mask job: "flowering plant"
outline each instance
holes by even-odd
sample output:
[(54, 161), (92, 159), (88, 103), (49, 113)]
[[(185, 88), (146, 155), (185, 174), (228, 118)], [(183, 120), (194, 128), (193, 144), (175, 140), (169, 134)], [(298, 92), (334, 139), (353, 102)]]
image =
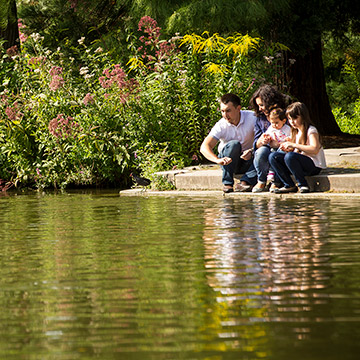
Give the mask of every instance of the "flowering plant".
[(134, 52), (124, 65), (98, 45), (88, 46), (85, 37), (79, 38), (77, 47), (50, 49), (43, 46), (43, 37), (36, 33), (25, 35), (25, 26), (21, 24), (22, 53), (15, 48), (2, 50), (0, 96), (0, 147), (0, 177), (11, 180), (20, 185), (64, 188), (71, 185), (110, 185), (125, 186), (132, 168), (136, 168), (154, 180), (154, 172), (194, 164), (201, 161), (199, 150), (201, 142), (211, 127), (220, 117), (217, 100), (224, 92), (235, 92), (239, 94), (245, 107), (252, 92), (261, 81), (271, 81), (273, 73), (262, 78), (262, 69), (271, 66), (262, 56), (269, 56), (260, 39), (237, 35), (225, 39), (216, 34), (175, 36), (168, 39), (162, 39), (161, 30), (154, 19), (145, 16), (139, 21), (138, 34), (129, 37)]

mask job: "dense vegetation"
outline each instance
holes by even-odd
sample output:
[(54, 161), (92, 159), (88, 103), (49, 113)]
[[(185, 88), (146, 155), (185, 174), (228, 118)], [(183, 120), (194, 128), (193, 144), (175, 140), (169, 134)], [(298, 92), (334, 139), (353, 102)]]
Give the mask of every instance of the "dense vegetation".
[[(124, 20), (123, 15), (129, 13), (128, 2), (91, 0), (92, 8), (86, 14), (79, 1), (55, 0), (52, 7), (32, 6), (41, 2), (23, 2), (19, 13), (24, 16), (24, 21), (19, 21), (21, 47), (2, 47), (0, 65), (0, 178), (10, 180), (21, 186), (64, 188), (70, 186), (128, 186), (129, 173), (135, 171), (153, 179), (153, 186), (165, 188), (170, 186), (154, 175), (156, 171), (182, 167), (200, 162), (199, 144), (219, 117), (217, 98), (225, 92), (237, 92), (246, 106), (253, 91), (264, 82), (276, 83), (286, 93), (288, 86), (283, 68), (292, 66), (294, 59), (289, 58), (285, 46), (256, 36), (242, 35), (233, 31), (223, 36), (217, 33), (201, 32), (170, 36), (161, 30), (155, 19), (143, 15), (135, 28), (133, 22)], [(329, 35), (324, 48), (330, 98), (334, 106), (333, 111), (342, 131), (360, 135), (359, 68), (356, 43), (357, 34), (349, 33), (347, 38), (351, 40), (344, 51), (344, 42), (339, 45), (332, 41), (333, 37)], [(341, 99), (343, 83), (352, 94)], [(59, 16), (56, 10), (65, 5), (66, 16)], [(110, 31), (115, 26), (119, 31)], [(335, 52), (338, 56), (334, 63)]]
[(226, 38), (205, 33), (201, 36), (193, 34), (161, 40), (161, 30), (154, 19), (145, 16), (139, 21), (137, 34), (129, 34), (129, 47), (134, 50), (126, 64), (116, 62), (113, 57), (98, 44), (89, 46), (85, 37), (80, 38), (76, 47), (69, 44), (52, 50), (43, 46), (43, 37), (35, 32), (28, 36), (22, 33), (22, 53), (12, 48), (3, 53), (1, 66), (2, 86), (1, 97), (2, 119), (0, 123), (1, 139), (1, 178), (12, 179), (22, 185), (34, 184), (38, 187), (65, 187), (69, 185), (122, 184), (130, 171), (139, 169), (154, 180), (154, 171), (186, 166), (198, 162), (200, 143), (219, 116), (217, 98), (225, 92), (232, 91), (238, 93), (246, 105), (255, 88), (264, 81), (272, 81), (282, 61), (281, 45), (275, 43), (271, 48), (258, 38), (235, 34)]

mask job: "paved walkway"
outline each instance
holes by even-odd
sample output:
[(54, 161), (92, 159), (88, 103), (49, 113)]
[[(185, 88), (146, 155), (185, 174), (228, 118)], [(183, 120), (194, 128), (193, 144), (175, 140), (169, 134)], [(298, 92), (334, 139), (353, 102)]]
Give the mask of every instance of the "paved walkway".
[[(339, 193), (355, 193), (360, 194), (360, 145), (359, 147), (338, 149), (325, 149), (325, 154), (328, 168), (318, 176), (308, 177), (308, 180), (311, 191), (316, 193), (320, 192)], [(176, 190), (181, 191), (199, 191), (203, 190), (214, 191), (221, 191), (222, 187), (221, 176), (221, 168), (217, 165), (203, 165), (201, 166), (191, 167), (179, 170), (158, 173), (165, 177), (175, 185)], [(239, 181), (237, 175), (235, 181)], [(232, 193), (235, 194), (244, 194), (242, 193)], [(264, 196), (264, 193), (259, 194)]]

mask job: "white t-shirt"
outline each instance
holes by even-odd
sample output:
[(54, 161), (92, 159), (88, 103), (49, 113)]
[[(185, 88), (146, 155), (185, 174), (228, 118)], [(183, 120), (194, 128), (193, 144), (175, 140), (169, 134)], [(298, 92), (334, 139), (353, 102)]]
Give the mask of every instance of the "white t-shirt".
[(220, 141), (218, 148), (218, 150), (220, 153), (226, 143), (233, 140), (237, 140), (241, 143), (242, 147), (242, 152), (253, 147), (254, 135), (254, 129), (256, 117), (253, 111), (247, 110), (240, 110), (241, 117), (238, 126), (229, 123), (226, 119), (222, 118), (214, 125), (209, 134), (211, 136)]
[(281, 129), (276, 129), (271, 125), (270, 125), (265, 133), (270, 135), (272, 139), (278, 141), (276, 142), (281, 143), (285, 141), (285, 139), (291, 135), (291, 128), (289, 125), (285, 124), (284, 124)]
[[(312, 159), (316, 167), (324, 169), (326, 168), (326, 162), (325, 155), (323, 147), (321, 147), (319, 151), (316, 155), (310, 155), (303, 153), (305, 152), (300, 152), (300, 153), (309, 157)], [(314, 126), (310, 125), (307, 133), (307, 137), (308, 139), (306, 145), (309, 145), (309, 138), (311, 134), (318, 134), (317, 130)], [(296, 143), (299, 143), (299, 141), (301, 134), (299, 131), (296, 135)]]

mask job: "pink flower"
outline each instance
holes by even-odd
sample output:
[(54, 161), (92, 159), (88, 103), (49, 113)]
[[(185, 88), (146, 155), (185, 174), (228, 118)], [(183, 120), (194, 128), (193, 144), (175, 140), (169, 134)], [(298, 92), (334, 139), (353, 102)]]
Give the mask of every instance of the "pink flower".
[(148, 16), (145, 16), (141, 18), (138, 24), (138, 31), (142, 31), (157, 38), (160, 34), (160, 28), (155, 20)]
[(62, 74), (63, 69), (61, 67), (57, 66), (54, 66), (50, 69), (49, 74), (52, 76), (58, 75)]
[(93, 96), (89, 93), (87, 93), (84, 98), (83, 101), (84, 105), (87, 106), (89, 104), (94, 104), (95, 101), (94, 100)]
[(25, 43), (27, 41), (28, 37), (27, 35), (19, 31), (19, 38), (21, 43)]
[(105, 69), (103, 72), (104, 75), (108, 78), (112, 77), (111, 76), (110, 73), (110, 69)]
[(53, 119), (49, 122), (49, 126), (48, 127), (51, 134), (56, 137), (59, 137), (60, 135), (57, 130), (58, 126), (58, 120), (59, 119), (55, 118)]
[(9, 119), (9, 120), (14, 121), (17, 119), (17, 113), (16, 109), (10, 107), (6, 107), (5, 112)]
[(65, 118), (63, 114), (59, 114), (56, 118), (52, 119), (49, 123), (48, 128), (51, 134), (57, 138), (66, 138), (72, 135), (76, 136), (77, 132), (81, 130), (78, 123), (76, 123), (72, 117), (68, 116)]
[(102, 76), (100, 78), (99, 76), (99, 81), (102, 87), (105, 88), (110, 88), (112, 83), (112, 81), (111, 80), (107, 80), (106, 77)]
[(17, 55), (18, 51), (17, 45), (15, 45), (11, 47), (6, 50), (7, 55), (10, 57)]
[(45, 59), (46, 58), (39, 56), (41, 57), (32, 57), (28, 62), (29, 65), (40, 65)]
[(19, 120), (23, 114), (22, 113), (18, 111), (18, 107), (19, 107), (18, 103), (15, 102), (13, 106), (14, 107), (7, 106), (5, 110), (5, 114), (8, 116), (9, 120), (14, 121)]
[(21, 33), (21, 29), (26, 28), (26, 24), (25, 26), (22, 22), (22, 19), (18, 19), (19, 38), (21, 43), (24, 43), (28, 38), (28, 36), (22, 32)]
[(57, 75), (54, 75), (49, 85), (51, 91), (55, 91), (64, 86), (64, 80), (61, 76)]

